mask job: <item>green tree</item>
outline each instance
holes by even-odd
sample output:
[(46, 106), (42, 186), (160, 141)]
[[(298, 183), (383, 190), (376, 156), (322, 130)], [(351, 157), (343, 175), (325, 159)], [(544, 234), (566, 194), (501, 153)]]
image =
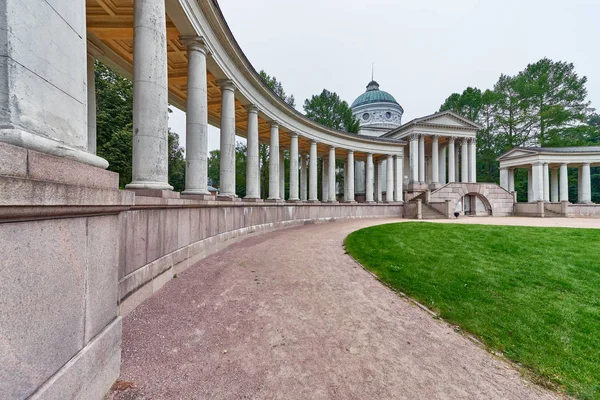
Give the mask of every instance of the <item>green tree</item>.
[(275, 94), (292, 107), (295, 107), (295, 99), (293, 95), (287, 96), (283, 87), (282, 82), (278, 81), (274, 75), (272, 77), (263, 70), (262, 69), (259, 73), (260, 76), (265, 83)]
[(340, 99), (337, 93), (323, 89), (320, 95), (313, 95), (310, 99), (306, 99), (303, 106), (307, 117), (323, 125), (334, 129), (352, 133), (358, 133), (359, 127), (359, 122), (354, 116), (347, 102)]

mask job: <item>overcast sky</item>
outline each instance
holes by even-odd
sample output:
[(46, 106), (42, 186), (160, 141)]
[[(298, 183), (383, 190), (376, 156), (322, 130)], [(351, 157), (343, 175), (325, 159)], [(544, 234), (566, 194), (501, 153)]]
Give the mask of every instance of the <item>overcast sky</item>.
[[(220, 5), (226, 20), (240, 46), (256, 70), (263, 69), (282, 82), (287, 93), (296, 96), (296, 109), (303, 111), (302, 105), (305, 99), (326, 89), (337, 92), (349, 104), (364, 91), (371, 78), (371, 63), (374, 62), (374, 77), (382, 89), (392, 94), (405, 110), (403, 122), (435, 112), (450, 94), (472, 86), (482, 89), (492, 88), (501, 73), (514, 74), (543, 57), (574, 63), (576, 72), (588, 78), (588, 93), (593, 107), (600, 108), (600, 0), (305, 0), (301, 1), (263, 0), (219, 0)], [(171, 116), (169, 126), (185, 140), (185, 114), (176, 110)], [(218, 148), (218, 130), (213, 128), (209, 135), (209, 149)]]

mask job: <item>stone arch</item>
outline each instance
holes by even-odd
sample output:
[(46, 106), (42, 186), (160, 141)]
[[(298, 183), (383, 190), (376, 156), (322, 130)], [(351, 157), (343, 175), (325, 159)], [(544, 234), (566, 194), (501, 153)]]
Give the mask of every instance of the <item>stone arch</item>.
[(458, 198), (454, 205), (454, 210), (459, 211), (465, 215), (476, 216), (492, 216), (492, 207), (491, 203), (488, 198), (484, 195), (478, 192), (468, 192)]

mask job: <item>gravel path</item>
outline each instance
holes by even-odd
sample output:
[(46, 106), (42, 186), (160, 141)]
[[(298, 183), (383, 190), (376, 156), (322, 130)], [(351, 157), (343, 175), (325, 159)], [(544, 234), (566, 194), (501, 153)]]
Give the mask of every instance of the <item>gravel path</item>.
[(124, 319), (122, 380), (134, 382), (137, 388), (112, 394), (115, 399), (519, 399), (551, 399), (557, 396), (524, 380), (516, 370), (427, 313), (382, 285), (344, 253), (342, 242), (350, 232), (367, 226), (399, 220), (356, 220), (347, 222), (327, 223), (283, 230), (245, 240), (207, 258), (169, 282), (165, 287)]

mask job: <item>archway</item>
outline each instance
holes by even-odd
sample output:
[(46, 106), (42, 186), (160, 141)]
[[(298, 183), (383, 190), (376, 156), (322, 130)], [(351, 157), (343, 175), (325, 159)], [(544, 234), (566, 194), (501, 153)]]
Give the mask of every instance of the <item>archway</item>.
[(458, 201), (455, 206), (455, 212), (459, 212), (463, 215), (476, 216), (488, 216), (492, 215), (492, 208), (488, 199), (484, 196), (478, 193), (470, 192), (461, 197)]

